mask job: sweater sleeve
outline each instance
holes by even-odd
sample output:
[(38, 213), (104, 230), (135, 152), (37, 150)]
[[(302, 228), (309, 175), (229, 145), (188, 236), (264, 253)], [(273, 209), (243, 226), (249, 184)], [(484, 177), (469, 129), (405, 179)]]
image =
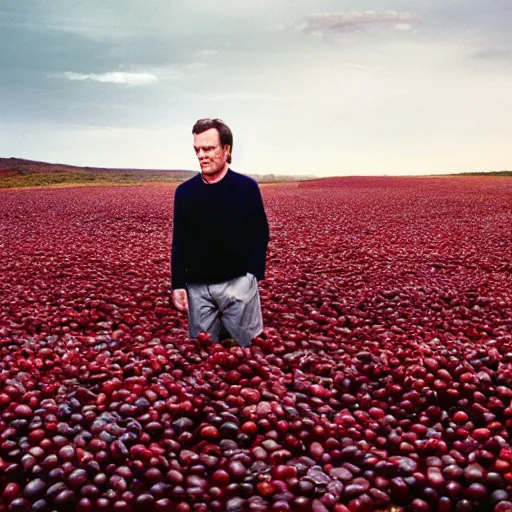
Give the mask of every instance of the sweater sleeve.
[(185, 288), (186, 284), (186, 268), (184, 251), (185, 239), (185, 217), (183, 209), (183, 204), (182, 193), (179, 186), (175, 192), (174, 202), (173, 221), (172, 249), (171, 252), (171, 286), (172, 290)]
[(246, 220), (248, 239), (248, 271), (254, 275), (259, 280), (265, 279), (265, 269), (267, 248), (269, 240), (269, 227), (260, 190), (257, 183), (254, 180), (251, 184), (247, 201), (247, 216)]

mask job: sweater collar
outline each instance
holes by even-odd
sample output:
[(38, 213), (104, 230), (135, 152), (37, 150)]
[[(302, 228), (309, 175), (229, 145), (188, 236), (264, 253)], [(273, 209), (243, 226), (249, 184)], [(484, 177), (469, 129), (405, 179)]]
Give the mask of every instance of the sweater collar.
[(200, 174), (202, 182), (206, 185), (216, 185), (222, 183), (228, 176), (231, 172), (231, 170), (228, 166), (228, 169), (225, 175), (219, 182), (213, 183), (209, 183), (205, 181), (201, 171)]

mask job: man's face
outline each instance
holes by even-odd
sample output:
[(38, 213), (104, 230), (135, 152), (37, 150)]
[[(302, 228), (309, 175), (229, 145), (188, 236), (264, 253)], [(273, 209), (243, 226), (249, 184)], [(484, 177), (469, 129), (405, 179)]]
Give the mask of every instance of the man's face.
[(230, 149), (228, 145), (222, 146), (220, 142), (220, 137), (217, 129), (213, 128), (210, 129), (198, 134), (194, 134), (194, 149), (198, 158), (201, 168), (203, 174), (213, 176), (223, 171), (227, 164)]

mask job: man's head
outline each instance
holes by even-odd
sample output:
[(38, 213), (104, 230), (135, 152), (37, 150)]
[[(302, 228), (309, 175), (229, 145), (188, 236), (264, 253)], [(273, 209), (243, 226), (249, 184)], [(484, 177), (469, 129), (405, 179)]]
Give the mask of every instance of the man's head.
[(233, 136), (229, 127), (221, 119), (200, 119), (194, 125), (192, 131), (194, 138), (194, 148), (200, 164), (203, 174), (210, 175), (214, 175), (220, 173), (231, 161), (231, 155), (233, 143)]

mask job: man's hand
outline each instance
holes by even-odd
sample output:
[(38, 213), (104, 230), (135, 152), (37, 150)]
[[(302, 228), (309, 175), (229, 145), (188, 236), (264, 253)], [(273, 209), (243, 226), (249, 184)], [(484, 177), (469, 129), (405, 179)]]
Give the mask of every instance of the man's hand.
[(176, 289), (172, 290), (171, 297), (174, 307), (180, 311), (184, 311), (184, 312), (188, 311), (188, 300), (187, 293), (186, 289)]

